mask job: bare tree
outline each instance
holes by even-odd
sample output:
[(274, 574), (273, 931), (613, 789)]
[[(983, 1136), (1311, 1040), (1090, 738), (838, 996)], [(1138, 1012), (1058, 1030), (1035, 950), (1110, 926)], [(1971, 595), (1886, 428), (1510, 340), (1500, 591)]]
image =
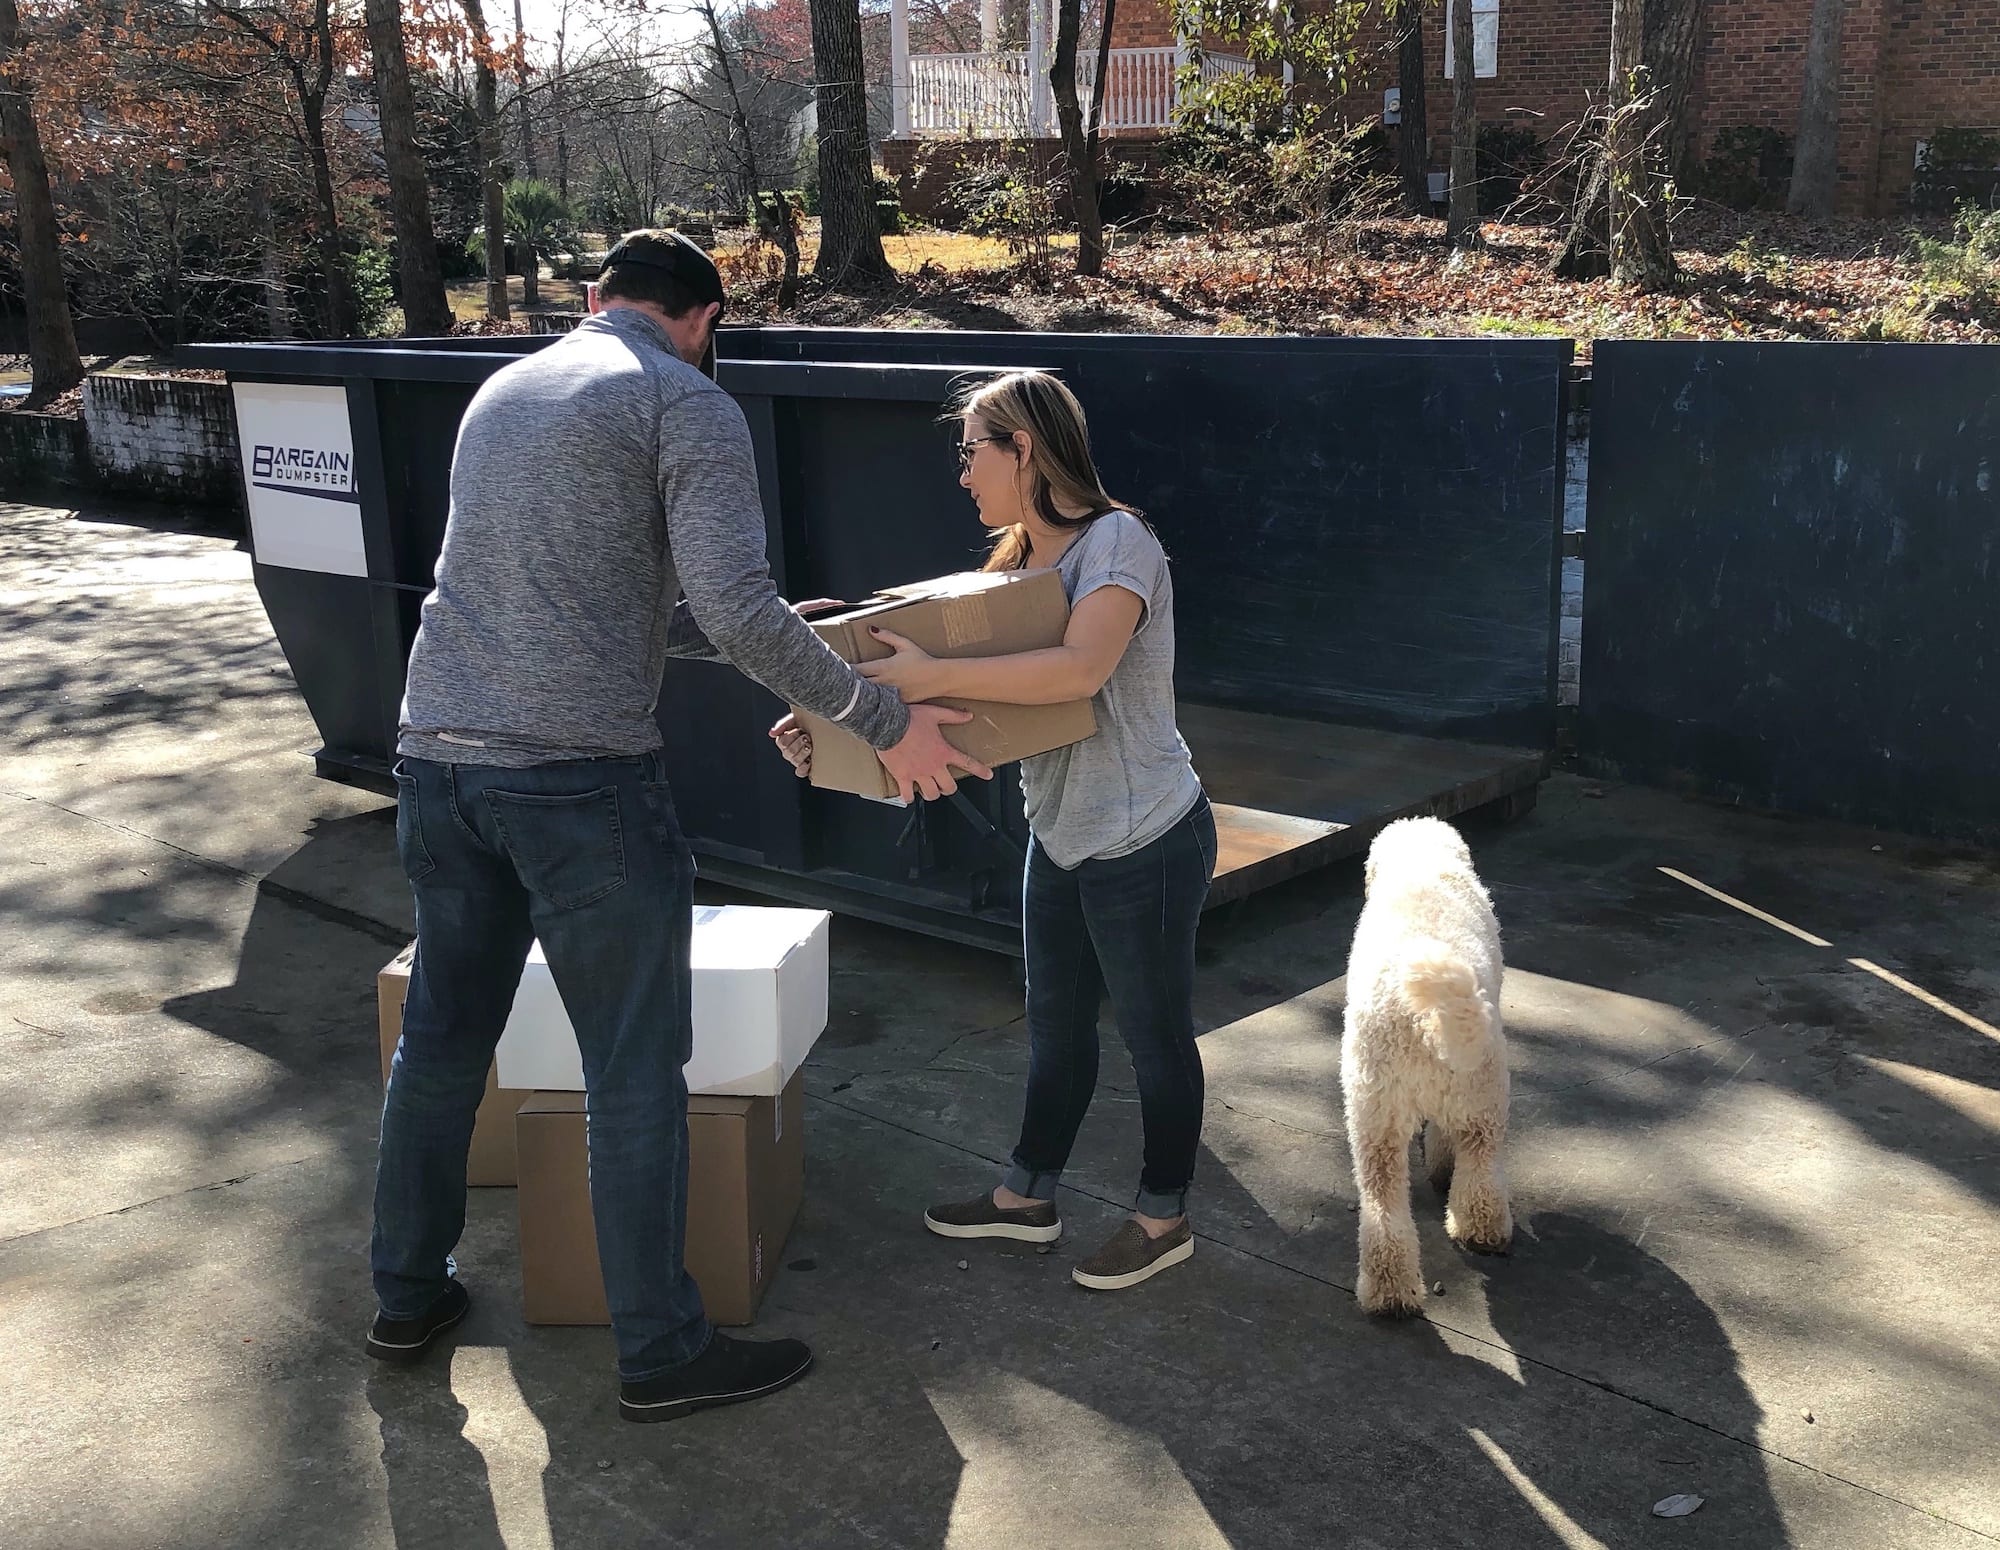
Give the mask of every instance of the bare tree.
[(1450, 4), (1454, 81), (1454, 99), (1447, 241), (1455, 249), (1477, 248), (1482, 242), (1478, 209), (1476, 70), (1472, 0), (1455, 0)]
[[(731, 121), (737, 133), (760, 223), (766, 222), (763, 181), (760, 176), (756, 142), (714, 0), (701, 0), (701, 9), (706, 20), (714, 54), (714, 63), (728, 94)], [(784, 268), (778, 299), (779, 308), (786, 311), (796, 305), (800, 261), (795, 210), (784, 189), (771, 189), (776, 206), (769, 211), (768, 224), (783, 256)], [(821, 258), (824, 263), (824, 242)]]
[(1832, 213), (1838, 180), (1839, 81), (1841, 71), (1843, 0), (1814, 0), (1806, 53), (1799, 122), (1787, 207), (1792, 214), (1824, 219)]
[(481, 170), (487, 275), (486, 308), (489, 319), (506, 322), (511, 316), (507, 282), (505, 216), (505, 188), (508, 174), (503, 159), (495, 60), (480, 0), (460, 0), (471, 36), (474, 65), (479, 156)]
[(1398, 164), (1405, 207), (1414, 215), (1429, 215), (1427, 77), (1424, 52), (1423, 18), (1424, 0), (1401, 0), (1398, 18), (1398, 64), (1399, 100)]
[(4, 156), (14, 188), (21, 273), (27, 318), (31, 379), (29, 406), (35, 408), (81, 382), (83, 371), (69, 305), (50, 177), (30, 91), (32, 73), (18, 70), (23, 49), (20, 20), (15, 0), (0, 0), (0, 113), (0, 153)]
[(337, 25), (330, 0), (316, 0), (301, 12), (286, 12), (275, 2), (254, 7), (227, 5), (218, 0), (205, 0), (205, 10), (258, 44), (283, 75), (297, 104), (296, 134), (308, 157), (316, 209), (316, 242), (325, 291), (325, 325), (330, 338), (349, 338), (359, 329), (344, 256), (338, 198), (328, 134), (328, 105), (338, 62)]
[(559, 196), (567, 202), (570, 198), (570, 166), (567, 52), (570, 16), (570, 0), (564, 0), (560, 13), (556, 38), (554, 68), (552, 80), (552, 106), (555, 129), (555, 151), (557, 188)]
[(520, 176), (525, 180), (535, 180), (539, 177), (535, 151), (530, 103), (530, 73), (527, 51), (527, 42), (522, 0), (514, 0), (514, 40), (513, 44), (516, 84), (515, 104), (518, 110), (521, 152)]
[(417, 137), (416, 116), (399, 0), (366, 0), (366, 14), (378, 104), (383, 157), (389, 183), (391, 216), (397, 240), (405, 334), (420, 337), (449, 335), (453, 319), (445, 291), (432, 217), (426, 168)]
[(1615, 12), (1609, 104), (1593, 111), (1579, 131), (1576, 194), (1568, 232), (1551, 268), (1558, 277), (1572, 279), (1603, 277), (1613, 272), (1611, 199), (1614, 139), (1640, 177), (1627, 185), (1628, 209), (1639, 212), (1638, 224), (1627, 223), (1629, 281), (1633, 241), (1652, 244), (1651, 256), (1636, 267), (1653, 275), (1648, 284), (1671, 283), (1673, 270), (1668, 224), (1670, 198), (1669, 171), (1692, 154), (1685, 121), (1695, 63), (1704, 27), (1706, 0), (1640, 0), (1629, 0), (1641, 30), (1636, 58), (1641, 74), (1626, 71), (1621, 83), (1618, 62), (1630, 48), (1631, 14), (1623, 18), (1627, 32), (1621, 43)]
[[(1049, 75), (1067, 170), (1067, 179), (1079, 235), (1077, 273), (1093, 277), (1102, 273), (1104, 243), (1095, 152), (1095, 121), (1087, 137), (1077, 87), (1076, 69), (1081, 29), (1081, 0), (1058, 0), (1056, 41)], [(1103, 84), (1101, 76), (1096, 86), (1101, 91)]]
[(882, 248), (879, 217), (874, 203), (872, 158), (865, 88), (865, 66), (858, 0), (809, 0), (818, 114), (819, 161), (822, 229), (814, 276), (825, 285), (836, 285), (852, 277), (887, 278), (894, 274)]
[(275, 341), (291, 338), (290, 312), (285, 279), (284, 252), (278, 240), (276, 221), (268, 193), (261, 180), (251, 179), (248, 190), (249, 213), (259, 252), (259, 283), (262, 294), (267, 334)]
[(1611, 112), (1607, 127), (1605, 161), (1609, 179), (1609, 224), (1612, 283), (1653, 292), (1673, 285), (1677, 268), (1667, 237), (1667, 196), (1663, 179), (1654, 175), (1655, 161), (1664, 154), (1658, 96), (1643, 57), (1643, 8), (1641, 0), (1613, 0), (1613, 13), (1610, 94)]

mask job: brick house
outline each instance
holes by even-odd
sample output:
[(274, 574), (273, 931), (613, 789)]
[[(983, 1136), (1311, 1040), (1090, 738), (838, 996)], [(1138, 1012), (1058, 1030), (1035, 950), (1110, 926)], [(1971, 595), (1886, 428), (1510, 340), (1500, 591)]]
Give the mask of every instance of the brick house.
[[(2000, 0), (1848, 0), (1843, 19), (1838, 209), (1847, 214), (1891, 215), (1906, 207), (1921, 144), (1941, 129), (2000, 130)], [(977, 139), (1048, 139), (1056, 132), (1044, 61), (1052, 50), (1053, 24), (1031, 3), (1027, 50), (910, 56), (905, 0), (894, 0), (891, 13), (893, 133), (883, 147), (884, 161), (898, 175), (911, 172), (923, 141), (969, 135)], [(1611, 0), (1472, 0), (1480, 121), (1532, 127), (1545, 139), (1576, 122), (1608, 69)], [(1706, 34), (1692, 87), (1688, 118), (1697, 149), (1709, 146), (1720, 131), (1740, 126), (1795, 134), (1812, 0), (1708, 0)], [(1105, 127), (1116, 153), (1141, 160), (1171, 123), (1178, 44), (1169, 10), (1157, 0), (1124, 0), (1117, 15)], [(1448, 166), (1450, 89), (1445, 76), (1445, 6), (1435, 3), (1425, 14), (1431, 166)], [(1357, 82), (1339, 106), (1353, 118), (1380, 114), (1396, 77), (1394, 47), (1379, 33), (1363, 37)], [(1210, 71), (1252, 69), (1246, 62), (1211, 53)]]

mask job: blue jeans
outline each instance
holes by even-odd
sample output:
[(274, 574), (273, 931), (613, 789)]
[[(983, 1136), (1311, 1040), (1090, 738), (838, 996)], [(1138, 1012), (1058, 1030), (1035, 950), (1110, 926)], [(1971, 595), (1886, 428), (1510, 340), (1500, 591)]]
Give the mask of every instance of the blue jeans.
[(1004, 1181), (1007, 1188), (1034, 1199), (1051, 1199), (1095, 1090), (1099, 1061), (1098, 1016), (1105, 991), (1132, 1059), (1140, 1095), (1145, 1155), (1134, 1209), (1148, 1216), (1171, 1219), (1184, 1213), (1199, 1143), (1205, 1087), (1192, 1010), (1196, 931), (1216, 862), (1216, 828), (1206, 796), (1160, 840), (1127, 857), (1088, 860), (1067, 872), (1031, 843), (1024, 885), (1024, 936), (1030, 1052), (1028, 1084), (1020, 1137)]
[(416, 1317), (444, 1292), (464, 1223), (467, 1154), (492, 1055), (510, 1012), (531, 943), (538, 938), (578, 1039), (585, 1078), (592, 1209), (621, 1378), (639, 1381), (681, 1366), (701, 1353), (711, 1336), (698, 1288), (683, 1266), (689, 1154), (684, 1066), (691, 1053), (691, 948), (694, 866), (656, 755), (507, 769), (406, 759), (396, 768), (398, 849), (416, 899), (417, 950), (382, 1118), (371, 1258), (376, 1299), (390, 1318)]

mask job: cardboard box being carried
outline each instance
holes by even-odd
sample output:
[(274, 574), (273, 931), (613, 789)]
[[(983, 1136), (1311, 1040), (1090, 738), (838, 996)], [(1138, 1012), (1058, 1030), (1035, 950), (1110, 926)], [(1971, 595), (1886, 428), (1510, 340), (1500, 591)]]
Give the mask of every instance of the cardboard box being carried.
[[(696, 908), (692, 944), (694, 1044), (685, 1075), (690, 1093), (773, 1097), (784, 1090), (825, 1028), (828, 1020), (829, 916), (825, 911), (739, 906)], [(509, 1088), (581, 1091), (585, 1085), (575, 1033), (539, 943), (534, 944), (495, 1056), (500, 1080)]]
[[(496, 1068), (489, 1068), (485, 1093), (478, 1111), (468, 1157), (467, 1183), (474, 1186), (515, 1186), (517, 1177), (514, 1115), (531, 1093), (526, 1088), (510, 1090), (499, 1085)], [(378, 975), (378, 1018), (381, 1063), (384, 1085), (388, 1082), (393, 1057), (401, 1036), (403, 1013), (415, 951), (414, 944), (397, 955)]]
[[(868, 634), (870, 626), (890, 628), (936, 658), (994, 657), (1062, 645), (1070, 612), (1059, 574), (1045, 570), (964, 573), (897, 588), (842, 612), (814, 617), (809, 623), (827, 645), (851, 664), (892, 656), (892, 648)], [(943, 729), (950, 744), (991, 768), (1081, 741), (1097, 732), (1089, 699), (1042, 705), (1015, 705), (953, 698), (937, 702), (973, 712), (973, 721)], [(873, 749), (854, 733), (794, 707), (794, 714), (813, 739), (812, 785), (880, 799), (895, 799), (897, 791)]]
[[(803, 1196), (803, 1077), (793, 1076), (779, 1097), (693, 1097), (689, 1104), (690, 1174), (685, 1265), (700, 1288), (710, 1321), (724, 1325), (749, 1324), (776, 1269)], [(573, 1091), (532, 1093), (515, 1118), (521, 1177), (518, 1205), (524, 1319), (533, 1324), (602, 1325), (610, 1322), (589, 1195), (584, 1095)]]

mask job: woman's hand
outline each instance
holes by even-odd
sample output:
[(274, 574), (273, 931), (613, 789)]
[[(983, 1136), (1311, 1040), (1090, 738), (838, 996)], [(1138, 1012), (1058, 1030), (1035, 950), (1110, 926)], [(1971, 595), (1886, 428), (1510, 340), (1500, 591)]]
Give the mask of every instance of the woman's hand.
[(945, 692), (942, 664), (909, 640), (883, 627), (870, 627), (870, 634), (894, 650), (893, 657), (858, 664), (856, 671), (863, 678), (895, 689), (905, 703), (916, 703), (932, 699)]
[(769, 730), (769, 736), (775, 741), (780, 752), (793, 767), (797, 776), (802, 779), (810, 776), (813, 747), (811, 736), (797, 722), (795, 717), (788, 713)]

